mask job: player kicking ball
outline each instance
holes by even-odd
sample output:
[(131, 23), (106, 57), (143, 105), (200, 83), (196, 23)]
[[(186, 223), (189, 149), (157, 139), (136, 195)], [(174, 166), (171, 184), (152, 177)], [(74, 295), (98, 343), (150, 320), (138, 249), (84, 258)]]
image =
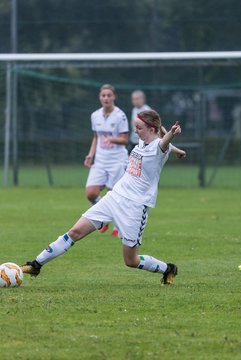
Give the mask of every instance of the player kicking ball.
[(174, 279), (178, 271), (176, 264), (166, 263), (151, 256), (147, 255), (139, 255), (138, 252), (142, 241), (142, 237), (148, 218), (148, 211), (149, 207), (155, 207), (156, 200), (158, 192), (158, 184), (161, 171), (167, 160), (172, 147), (170, 143), (175, 136), (181, 133), (181, 127), (177, 121), (166, 134), (160, 139), (161, 120), (159, 114), (153, 110), (147, 110), (138, 114), (135, 121), (136, 125), (136, 132), (140, 139), (139, 144), (135, 146), (130, 155), (128, 165), (125, 173), (121, 179), (115, 184), (114, 188), (110, 191), (96, 204), (86, 211), (73, 227), (63, 235), (59, 236), (57, 240), (52, 243), (36, 257), (36, 259), (21, 266), (23, 272), (35, 276), (39, 274), (42, 266), (57, 257), (63, 254), (79, 240), (96, 230), (101, 228), (103, 223), (108, 223), (113, 222), (119, 230), (119, 236), (122, 240), (124, 261), (127, 266), (156, 273), (163, 274), (162, 283), (169, 285), (174, 283)]

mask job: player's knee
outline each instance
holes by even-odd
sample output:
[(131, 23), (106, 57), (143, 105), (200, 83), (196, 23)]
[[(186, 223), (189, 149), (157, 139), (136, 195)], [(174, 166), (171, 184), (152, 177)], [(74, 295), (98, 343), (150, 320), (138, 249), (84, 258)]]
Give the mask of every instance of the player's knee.
[(94, 194), (88, 193), (87, 192), (86, 196), (89, 201), (92, 202), (95, 200), (96, 196), (92, 195)]
[(81, 239), (82, 235), (83, 236), (81, 231), (82, 230), (76, 227), (71, 228), (68, 232), (68, 234), (72, 240), (76, 241), (80, 239)]
[(99, 196), (99, 192), (95, 190), (87, 188), (86, 187), (86, 191), (85, 191), (87, 199), (91, 202), (95, 201), (95, 199)]
[(135, 268), (139, 265), (138, 264), (136, 260), (137, 259), (129, 258), (124, 258), (125, 265), (128, 267)]

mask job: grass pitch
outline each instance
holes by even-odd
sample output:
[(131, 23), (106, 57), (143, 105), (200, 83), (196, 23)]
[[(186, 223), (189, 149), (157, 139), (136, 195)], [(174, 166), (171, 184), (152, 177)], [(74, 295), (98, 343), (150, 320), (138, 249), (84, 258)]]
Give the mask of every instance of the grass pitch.
[[(50, 167), (49, 178), (45, 167), (32, 164), (28, 166), (21, 165), (19, 169), (19, 186), (24, 187), (46, 187), (51, 184), (52, 179), (52, 186), (61, 187), (85, 187), (86, 182), (89, 171), (89, 169), (83, 166), (69, 165), (55, 165)], [(199, 188), (199, 167), (195, 165), (185, 165), (185, 161), (176, 160), (176, 163), (172, 164), (167, 164), (161, 176), (161, 186), (166, 187)], [(213, 174), (214, 168), (210, 166), (207, 166), (205, 173), (206, 182), (207, 186), (211, 186), (217, 188), (241, 189), (241, 167), (237, 165), (238, 166), (225, 166), (219, 167), (211, 185), (209, 181)], [(13, 186), (13, 176), (12, 171), (9, 174), (9, 185)], [(3, 183), (3, 172), (0, 167), (0, 183)]]
[[(240, 263), (241, 198), (239, 190), (160, 189), (157, 208), (151, 211), (140, 253), (152, 255), (164, 260), (178, 263), (179, 274), (173, 287), (160, 287), (160, 275), (127, 268), (123, 265), (120, 240), (105, 234), (94, 233), (74, 246), (68, 253), (46, 265), (38, 278), (30, 279), (26, 274), (22, 287), (14, 289), (0, 289), (1, 358), (32, 360), (53, 359), (102, 359), (115, 360), (176, 359), (180, 360), (197, 359), (240, 359), (241, 349), (240, 324), (241, 272), (237, 269)], [(47, 245), (70, 227), (84, 210), (89, 206), (82, 189), (0, 189), (0, 262), (12, 261), (19, 264), (32, 259)]]

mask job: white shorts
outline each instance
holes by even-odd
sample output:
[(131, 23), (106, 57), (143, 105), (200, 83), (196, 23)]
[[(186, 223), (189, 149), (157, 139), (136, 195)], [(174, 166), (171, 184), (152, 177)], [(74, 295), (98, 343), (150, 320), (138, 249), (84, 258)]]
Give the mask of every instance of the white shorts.
[(116, 164), (112, 166), (109, 166), (107, 170), (104, 166), (102, 166), (97, 164), (93, 164), (90, 169), (86, 185), (86, 187), (91, 186), (104, 186), (109, 189), (112, 189), (119, 179), (124, 175), (126, 167), (126, 163), (121, 163), (123, 164)]
[(124, 197), (113, 191), (109, 191), (98, 203), (94, 205), (82, 215), (84, 217), (90, 221), (94, 225), (96, 229), (100, 229), (103, 225), (108, 223), (113, 222), (118, 229), (119, 236), (122, 240), (122, 243), (130, 247), (140, 246), (142, 241), (142, 236), (146, 225), (148, 217), (148, 208), (146, 205), (142, 205)]

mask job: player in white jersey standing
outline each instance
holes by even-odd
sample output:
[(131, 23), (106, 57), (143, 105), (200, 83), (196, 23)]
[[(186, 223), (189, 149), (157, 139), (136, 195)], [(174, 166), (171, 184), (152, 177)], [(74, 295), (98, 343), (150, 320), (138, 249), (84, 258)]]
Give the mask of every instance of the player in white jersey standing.
[(134, 147), (134, 146), (138, 144), (139, 140), (139, 138), (136, 132), (135, 125), (135, 121), (137, 114), (143, 111), (152, 109), (144, 102), (146, 102), (146, 98), (145, 93), (141, 90), (136, 90), (132, 92), (131, 96), (131, 100), (133, 107), (131, 115), (131, 124), (130, 143), (127, 150), (131, 151)]
[(136, 131), (140, 139), (139, 144), (135, 146), (130, 155), (127, 169), (122, 178), (117, 182), (112, 191), (110, 191), (96, 204), (86, 211), (73, 227), (66, 233), (60, 236), (37, 256), (35, 260), (22, 265), (23, 272), (36, 276), (38, 275), (42, 266), (53, 259), (65, 253), (76, 242), (101, 227), (103, 223), (108, 223), (113, 221), (117, 226), (119, 230), (119, 236), (122, 240), (124, 261), (127, 266), (148, 271), (163, 274), (162, 280), (163, 284), (173, 284), (174, 278), (177, 274), (177, 266), (171, 263), (167, 263), (148, 255), (139, 255), (138, 253), (142, 240), (143, 232), (147, 222), (149, 207), (155, 207), (158, 190), (158, 183), (161, 171), (168, 158), (171, 148), (170, 143), (173, 138), (182, 131), (177, 121), (166, 134), (161, 139), (159, 135), (161, 124), (160, 118), (157, 112), (150, 110), (139, 113), (136, 118)]
[[(89, 174), (86, 185), (86, 195), (89, 201), (94, 205), (101, 199), (100, 193), (103, 188), (112, 189), (115, 184), (122, 176), (124, 174), (128, 159), (128, 154), (125, 146), (128, 144), (128, 121), (124, 112), (115, 105), (116, 93), (114, 87), (108, 84), (105, 84), (100, 88), (99, 97), (102, 107), (91, 114), (91, 119), (92, 129), (94, 133), (90, 149), (88, 155), (86, 156), (84, 164), (90, 168)], [(98, 232), (105, 232), (108, 228), (108, 224), (103, 224), (103, 226)], [(118, 236), (118, 231), (115, 227), (111, 235)]]

